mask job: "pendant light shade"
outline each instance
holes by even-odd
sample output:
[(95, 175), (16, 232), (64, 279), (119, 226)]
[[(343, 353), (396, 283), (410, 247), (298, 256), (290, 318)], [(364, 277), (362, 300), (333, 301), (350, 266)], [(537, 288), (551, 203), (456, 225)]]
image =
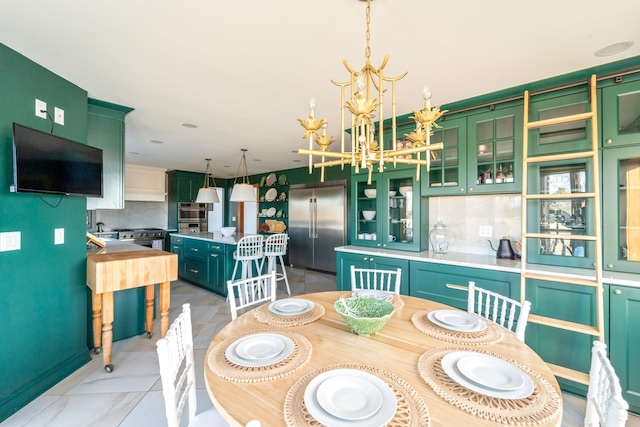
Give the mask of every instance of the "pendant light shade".
[(248, 149), (241, 149), (242, 153), (242, 158), (238, 170), (238, 174), (240, 173), (240, 169), (243, 169), (242, 182), (237, 184), (237, 177), (234, 184), (230, 198), (231, 202), (256, 202), (256, 196), (254, 187), (250, 184), (247, 171), (246, 159), (245, 154)]
[(214, 180), (214, 187), (209, 187), (209, 183), (211, 175), (210, 164), (210, 159), (205, 159), (207, 163), (204, 182), (203, 187), (199, 189), (195, 202), (198, 203), (209, 203), (214, 204), (220, 202), (215, 185), (215, 177)]

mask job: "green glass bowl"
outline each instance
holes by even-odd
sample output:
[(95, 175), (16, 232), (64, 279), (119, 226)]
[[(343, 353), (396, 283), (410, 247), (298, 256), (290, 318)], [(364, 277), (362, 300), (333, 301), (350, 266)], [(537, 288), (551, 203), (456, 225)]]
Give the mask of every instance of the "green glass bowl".
[(365, 297), (358, 297), (356, 298), (346, 298), (338, 300), (334, 304), (335, 309), (344, 319), (346, 323), (353, 332), (362, 336), (368, 336), (377, 332), (384, 326), (395, 310), (394, 306), (388, 302), (377, 298)]

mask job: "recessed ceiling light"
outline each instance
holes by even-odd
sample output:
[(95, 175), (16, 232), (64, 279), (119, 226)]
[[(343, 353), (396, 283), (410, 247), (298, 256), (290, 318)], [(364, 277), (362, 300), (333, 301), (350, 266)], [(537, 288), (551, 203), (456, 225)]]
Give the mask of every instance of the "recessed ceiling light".
[(150, 140), (151, 143), (158, 144), (163, 144), (164, 142), (165, 141), (157, 140)]
[(131, 154), (136, 155), (140, 154), (139, 152), (131, 151), (129, 151), (128, 154)]
[(224, 165), (225, 168), (229, 168), (232, 166), (228, 165)]
[(630, 48), (635, 43), (629, 40), (627, 41), (623, 41), (611, 44), (600, 49), (595, 52), (595, 56), (600, 57), (604, 57), (614, 55), (622, 52)]
[(260, 160), (262, 159), (253, 159), (253, 161), (258, 162), (262, 161)]
[(299, 159), (295, 159), (297, 160), (293, 160), (293, 162), (301, 162), (301, 160)]
[(182, 126), (188, 128), (197, 128), (198, 126), (194, 124), (188, 123), (183, 123)]

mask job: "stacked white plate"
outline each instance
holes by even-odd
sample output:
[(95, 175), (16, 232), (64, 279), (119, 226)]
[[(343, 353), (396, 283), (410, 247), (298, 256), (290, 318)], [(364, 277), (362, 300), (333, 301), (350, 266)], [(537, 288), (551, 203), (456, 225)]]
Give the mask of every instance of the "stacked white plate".
[(442, 358), (441, 365), (446, 374), (457, 383), (475, 392), (492, 397), (506, 399), (521, 399), (530, 395), (534, 388), (533, 382), (530, 377), (519, 368), (504, 360), (492, 356), (474, 352), (459, 351), (447, 354)]
[(481, 317), (474, 314), (458, 310), (435, 310), (428, 313), (427, 316), (430, 321), (444, 328), (460, 332), (477, 332), (486, 329), (486, 323)]
[(257, 367), (270, 365), (278, 362), (284, 359), (290, 355), (294, 348), (294, 344), (292, 340), (286, 336), (274, 333), (257, 333), (239, 339), (233, 342), (226, 350), (225, 355), (229, 361), (238, 365), (250, 367)]
[(367, 297), (381, 299), (389, 302), (393, 299), (393, 295), (390, 293), (385, 291), (377, 290), (361, 289), (363, 290), (359, 290), (353, 291), (352, 296), (355, 297)]
[(314, 307), (314, 303), (308, 300), (300, 298), (286, 298), (288, 299), (279, 300), (269, 304), (268, 309), (272, 312), (276, 314), (285, 316), (289, 315), (290, 316), (302, 314), (310, 310)]
[(393, 391), (383, 380), (369, 373), (351, 369), (337, 369), (322, 373), (309, 382), (305, 390), (304, 401), (309, 412), (316, 420), (325, 425), (335, 427), (373, 427), (384, 426), (394, 417), (397, 407), (396, 397)]

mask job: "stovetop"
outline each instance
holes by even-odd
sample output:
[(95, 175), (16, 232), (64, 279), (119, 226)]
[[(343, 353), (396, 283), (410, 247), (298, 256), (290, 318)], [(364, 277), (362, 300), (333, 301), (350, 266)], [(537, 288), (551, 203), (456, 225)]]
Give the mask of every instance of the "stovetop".
[(112, 230), (118, 233), (118, 239), (154, 239), (152, 238), (160, 239), (165, 237), (165, 230), (158, 228), (118, 228)]

